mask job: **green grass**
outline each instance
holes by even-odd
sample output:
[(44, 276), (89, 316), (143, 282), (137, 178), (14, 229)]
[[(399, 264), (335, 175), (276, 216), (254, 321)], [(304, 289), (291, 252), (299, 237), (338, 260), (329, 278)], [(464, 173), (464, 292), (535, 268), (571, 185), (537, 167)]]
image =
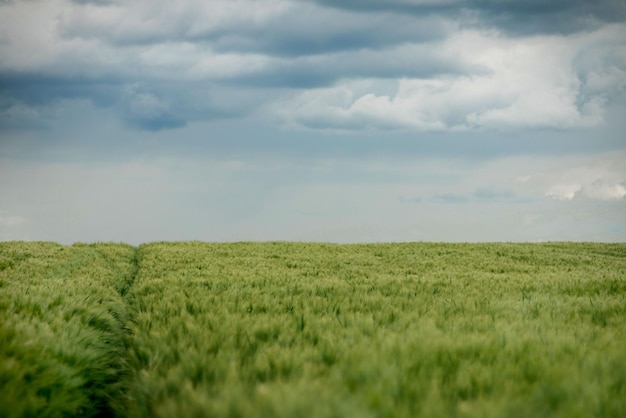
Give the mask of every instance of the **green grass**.
[(0, 248), (0, 385), (0, 415), (4, 417), (48, 416), (52, 417), (110, 415), (126, 411), (126, 378), (132, 374), (127, 360), (127, 343), (129, 333), (124, 329), (129, 319), (129, 311), (120, 293), (127, 287), (133, 267), (134, 249), (130, 246), (102, 244), (90, 246), (80, 245), (66, 247), (50, 243), (1, 243)]
[(149, 244), (137, 247), (109, 244), (63, 246), (47, 243), (0, 243), (0, 416), (260, 417), (343, 417), (502, 417), (626, 417), (626, 245), (570, 243), (532, 244), (387, 244), (353, 245), (274, 243), (209, 244), (190, 242)]

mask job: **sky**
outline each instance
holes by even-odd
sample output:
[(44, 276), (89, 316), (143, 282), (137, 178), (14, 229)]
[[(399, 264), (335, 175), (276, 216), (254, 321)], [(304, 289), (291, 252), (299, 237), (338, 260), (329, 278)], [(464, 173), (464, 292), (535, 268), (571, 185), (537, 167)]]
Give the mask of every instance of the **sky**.
[(0, 240), (44, 240), (62, 243), (111, 241), (135, 244), (156, 241), (312, 241), (335, 242), (443, 241), (456, 242), (505, 241), (626, 241), (626, 2), (619, 0), (132, 0), (0, 0)]

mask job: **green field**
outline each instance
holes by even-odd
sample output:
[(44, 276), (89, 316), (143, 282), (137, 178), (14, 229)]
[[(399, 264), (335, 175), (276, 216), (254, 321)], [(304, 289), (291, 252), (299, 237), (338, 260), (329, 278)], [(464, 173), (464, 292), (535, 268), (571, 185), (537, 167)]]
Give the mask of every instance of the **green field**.
[(0, 242), (0, 417), (130, 416), (143, 417), (626, 417), (626, 244), (549, 243), (543, 244), (433, 244), (427, 243), (350, 245), (283, 243), (154, 243), (136, 247), (120, 244), (75, 244)]

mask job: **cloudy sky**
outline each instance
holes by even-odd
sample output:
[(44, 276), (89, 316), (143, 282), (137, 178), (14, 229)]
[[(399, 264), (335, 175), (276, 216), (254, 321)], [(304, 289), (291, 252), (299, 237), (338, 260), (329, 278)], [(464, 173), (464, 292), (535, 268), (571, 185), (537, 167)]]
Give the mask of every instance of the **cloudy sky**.
[(350, 242), (401, 241), (626, 241), (626, 3), (622, 0), (126, 0), (0, 0), (0, 240), (49, 240), (63, 243), (105, 241), (139, 243), (160, 240), (201, 240), (205, 241), (274, 240)]

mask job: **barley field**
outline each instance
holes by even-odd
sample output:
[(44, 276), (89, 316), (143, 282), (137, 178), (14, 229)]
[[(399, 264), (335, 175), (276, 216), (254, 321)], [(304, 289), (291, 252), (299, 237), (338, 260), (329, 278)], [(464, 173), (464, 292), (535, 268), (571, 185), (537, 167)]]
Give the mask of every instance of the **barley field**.
[(515, 417), (626, 417), (626, 244), (566, 243), (518, 244), (458, 244), (412, 243), (342, 245), (299, 243), (149, 243), (138, 247), (106, 243), (65, 246), (53, 243), (0, 242), (0, 417)]

